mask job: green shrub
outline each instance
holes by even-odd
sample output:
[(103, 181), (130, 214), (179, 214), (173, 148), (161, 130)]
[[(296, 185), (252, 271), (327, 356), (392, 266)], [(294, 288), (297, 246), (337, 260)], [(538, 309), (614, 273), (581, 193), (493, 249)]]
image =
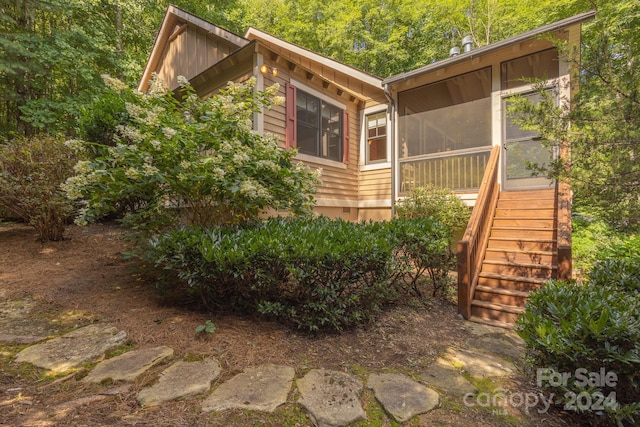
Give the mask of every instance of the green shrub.
[[(527, 348), (527, 360), (537, 370), (539, 384), (555, 395), (554, 402), (564, 404), (566, 408), (583, 412), (583, 416), (590, 416), (618, 423), (627, 422), (640, 423), (640, 301), (635, 293), (621, 292), (618, 287), (600, 283), (588, 283), (584, 285), (561, 282), (551, 282), (537, 292), (532, 293), (526, 305), (526, 312), (517, 320), (517, 332), (525, 341)], [(611, 383), (586, 384), (583, 380), (584, 373), (601, 373), (602, 371), (616, 374), (616, 380)], [(566, 380), (543, 381), (550, 377), (549, 373), (569, 375)], [(540, 372), (546, 372), (541, 378)]]
[(456, 258), (451, 249), (452, 243), (452, 236), (449, 228), (427, 217), (404, 218), (400, 217), (388, 223), (382, 223), (382, 231), (391, 241), (394, 248), (394, 265), (392, 282), (405, 285), (419, 296), (422, 296), (418, 286), (426, 278), (432, 286), (432, 297), (443, 291), (446, 286), (451, 284), (450, 271), (455, 269)]
[(602, 260), (594, 262), (592, 267), (588, 274), (589, 281), (595, 286), (603, 286), (615, 288), (623, 292), (640, 293), (640, 238), (634, 234), (617, 243), (611, 244), (601, 250), (601, 256)]
[(0, 209), (8, 216), (21, 219), (35, 228), (41, 241), (62, 241), (67, 219), (72, 215), (73, 207), (59, 186), (73, 173), (73, 166), (78, 160), (74, 152), (65, 145), (63, 139), (42, 135), (29, 138), (19, 138), (0, 146)]
[(396, 204), (396, 211), (399, 218), (419, 218), (424, 217), (433, 219), (448, 227), (452, 234), (459, 232), (465, 229), (471, 214), (471, 209), (458, 197), (450, 189), (442, 188), (432, 185), (422, 186), (412, 190), (407, 197), (403, 199)]
[(167, 232), (153, 239), (146, 253), (150, 262), (162, 272), (159, 288), (169, 300), (179, 299), (192, 304), (199, 304), (211, 310), (225, 308), (253, 312), (283, 320), (309, 331), (328, 329), (339, 330), (368, 322), (378, 314), (386, 304), (391, 304), (410, 290), (417, 290), (417, 283), (424, 272), (446, 270), (448, 256), (438, 251), (448, 252), (447, 229), (428, 219), (405, 219), (384, 223), (355, 223), (321, 218), (272, 218), (262, 223), (237, 227), (219, 227), (207, 230), (200, 227), (184, 228)]
[[(155, 79), (148, 93), (136, 93), (111, 79), (113, 90), (125, 99), (128, 119), (115, 127), (115, 146), (92, 144), (97, 157), (76, 164), (76, 175), (68, 180), (65, 187), (71, 199), (87, 203), (75, 222), (83, 224), (117, 212), (125, 212), (122, 222), (139, 230), (151, 233), (181, 222), (206, 226), (236, 224), (255, 219), (267, 209), (280, 209), (303, 215), (311, 213), (315, 202), (313, 198), (318, 181), (317, 174), (306, 167), (293, 161), (297, 151), (279, 149), (276, 137), (259, 134), (252, 129), (252, 116), (256, 112), (283, 100), (276, 95), (279, 87), (273, 86), (263, 91), (254, 91), (255, 81), (253, 77), (242, 84), (230, 83), (216, 95), (201, 100), (188, 83), (181, 78), (183, 102), (179, 102)], [(105, 120), (107, 129), (120, 119), (117, 114), (113, 121)]]

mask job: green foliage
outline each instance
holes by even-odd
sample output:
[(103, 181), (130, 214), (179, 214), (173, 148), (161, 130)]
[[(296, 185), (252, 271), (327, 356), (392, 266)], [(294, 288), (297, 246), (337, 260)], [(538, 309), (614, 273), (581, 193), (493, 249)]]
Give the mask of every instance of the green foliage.
[[(604, 416), (609, 422), (623, 422), (638, 423), (640, 419), (640, 301), (638, 297), (640, 278), (640, 257), (638, 250), (638, 238), (633, 238), (626, 243), (611, 246), (608, 252), (621, 258), (602, 258), (596, 262), (583, 285), (553, 281), (530, 296), (526, 306), (526, 311), (518, 320), (518, 333), (526, 342), (528, 361), (536, 369), (551, 369), (557, 373), (570, 373), (566, 384), (543, 384), (559, 398), (562, 403), (571, 404), (571, 398), (585, 393), (595, 401), (596, 396), (616, 397), (605, 401)], [(599, 373), (603, 370), (617, 374), (616, 384), (582, 384), (575, 371), (579, 368)], [(590, 407), (582, 408), (576, 409), (592, 416), (596, 415)]]
[[(517, 108), (525, 117), (526, 128), (537, 132), (547, 145), (558, 144), (571, 148), (571, 158), (559, 159), (546, 172), (555, 177), (569, 178), (575, 195), (577, 209), (587, 209), (618, 228), (633, 228), (640, 223), (640, 163), (636, 160), (640, 154), (640, 101), (640, 69), (637, 65), (640, 48), (640, 38), (636, 30), (640, 24), (640, 2), (627, 0), (621, 1), (604, 0), (597, 2), (597, 14), (593, 21), (583, 24), (581, 48), (572, 50), (565, 44), (559, 43), (563, 57), (572, 62), (575, 70), (579, 70), (579, 90), (570, 103), (547, 100), (535, 106), (520, 104)], [(584, 10), (595, 7), (590, 2), (577, 1), (566, 7), (569, 11), (580, 7)]]
[(574, 212), (572, 220), (572, 241), (573, 261), (575, 269), (582, 274), (588, 274), (591, 270), (593, 265), (599, 260), (608, 258), (625, 259), (637, 249), (637, 243), (638, 239), (637, 235), (628, 231), (620, 231), (602, 219), (598, 219), (597, 214), (593, 216), (588, 216), (584, 215), (580, 212)]
[(77, 175), (68, 180), (65, 187), (71, 200), (84, 200), (87, 204), (76, 222), (85, 223), (115, 212), (126, 212), (123, 222), (137, 229), (150, 232), (183, 221), (191, 224), (210, 225), (235, 224), (255, 219), (267, 209), (283, 209), (297, 215), (310, 214), (314, 204), (313, 195), (318, 182), (317, 175), (305, 166), (291, 162), (297, 151), (279, 149), (275, 136), (261, 135), (252, 129), (252, 115), (262, 107), (270, 108), (271, 103), (283, 101), (276, 95), (278, 87), (274, 85), (263, 92), (254, 92), (255, 78), (241, 84), (230, 83), (217, 94), (204, 100), (199, 98), (188, 83), (183, 79), (181, 93), (184, 99), (181, 103), (155, 79), (148, 94), (135, 93), (117, 80), (107, 79), (108, 84), (125, 99), (128, 121), (116, 127), (115, 145), (88, 144), (100, 155), (91, 160), (80, 162), (75, 168)]
[(402, 218), (416, 218), (425, 217), (434, 219), (447, 227), (451, 233), (455, 233), (465, 229), (471, 214), (471, 209), (458, 197), (449, 189), (437, 187), (433, 185), (428, 185), (423, 187), (419, 187), (412, 190), (407, 197), (396, 204), (396, 211), (398, 216)]
[(631, 294), (635, 293), (637, 298), (640, 291), (640, 238), (637, 236), (633, 236), (626, 240), (617, 244), (613, 244), (603, 251), (602, 259), (596, 262), (589, 274), (589, 280), (594, 286), (598, 286), (616, 288), (620, 290)]
[[(320, 217), (315, 219), (297, 218), (274, 218), (251, 226), (205, 229), (198, 227), (173, 230), (153, 239), (145, 252), (149, 262), (163, 271), (158, 286), (167, 299), (205, 306), (212, 310), (225, 308), (258, 313), (283, 320), (305, 330), (314, 331), (325, 329), (338, 330), (371, 321), (386, 304), (394, 302), (399, 296), (418, 289), (416, 279), (410, 289), (406, 288), (405, 275), (418, 274), (407, 270), (417, 265), (424, 269), (446, 269), (447, 256), (435, 254), (440, 250), (449, 251), (445, 229), (427, 219), (398, 220), (387, 223), (354, 223)], [(420, 250), (430, 251), (424, 259), (418, 254)]]
[(436, 296), (444, 291), (446, 287), (452, 284), (449, 273), (456, 268), (456, 258), (451, 249), (452, 243), (452, 236), (449, 228), (444, 226), (433, 217), (424, 217), (418, 216), (414, 218), (397, 218), (392, 221), (381, 225), (382, 233), (387, 235), (394, 248), (394, 267), (392, 271), (392, 282), (398, 284), (403, 283), (421, 297), (419, 285), (426, 277), (433, 288), (432, 296)]
[[(135, 102), (135, 97), (131, 91), (123, 91), (107, 90), (88, 105), (82, 108), (81, 113), (78, 119), (78, 135), (83, 140), (103, 146), (115, 146), (118, 135), (117, 130), (119, 126), (124, 126), (131, 123), (131, 118), (127, 111), (126, 102)], [(94, 154), (99, 155), (99, 151)]]
[(23, 220), (35, 228), (41, 241), (55, 241), (62, 240), (66, 222), (72, 214), (73, 206), (66, 198), (60, 186), (71, 174), (77, 158), (73, 151), (65, 145), (62, 139), (48, 136), (37, 136), (29, 138), (18, 138), (0, 146), (0, 209), (6, 214)]
[(216, 329), (215, 325), (211, 320), (207, 320), (204, 324), (199, 325), (195, 328), (195, 332), (198, 333), (202, 333), (211, 334), (215, 333), (215, 329)]

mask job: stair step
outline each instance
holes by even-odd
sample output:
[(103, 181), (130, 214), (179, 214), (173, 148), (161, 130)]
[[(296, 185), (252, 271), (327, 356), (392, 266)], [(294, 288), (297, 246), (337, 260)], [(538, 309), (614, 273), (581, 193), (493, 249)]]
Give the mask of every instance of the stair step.
[(480, 272), (477, 286), (484, 286), (492, 288), (504, 288), (513, 290), (530, 292), (540, 288), (549, 280), (546, 278), (524, 277), (507, 275), (489, 272)]
[(550, 227), (533, 227), (511, 226), (494, 226), (491, 229), (490, 238), (499, 237), (517, 238), (524, 235), (530, 238), (538, 238), (547, 240), (551, 240), (555, 238), (556, 233), (554, 229)]
[(504, 191), (500, 192), (499, 200), (518, 199), (544, 199), (546, 198), (551, 199), (555, 199), (555, 188), (550, 188), (552, 189), (536, 190), (510, 191)]
[(507, 329), (512, 329), (516, 328), (514, 323), (509, 323), (496, 320), (486, 319), (475, 316), (470, 316), (468, 320), (476, 323), (480, 323), (488, 325), (502, 328)]
[(494, 303), (476, 300), (474, 299), (471, 304), (471, 316), (479, 317), (479, 318), (507, 323), (515, 323), (515, 322), (519, 315), (526, 310), (522, 307), (516, 307), (504, 304)]
[(528, 250), (524, 250), (508, 248), (502, 248), (488, 247), (485, 253), (485, 259), (520, 264), (550, 265), (557, 262), (557, 253), (554, 251)]
[(493, 227), (504, 227), (527, 228), (544, 228), (553, 229), (555, 224), (555, 218), (522, 217), (501, 217), (495, 216), (493, 222)]
[(556, 244), (555, 239), (540, 239), (528, 238), (506, 237), (490, 237), (488, 243), (487, 249), (497, 249), (501, 248), (509, 250), (534, 251), (553, 251)]
[(475, 289), (474, 299), (481, 301), (500, 304), (517, 307), (524, 307), (525, 304), (529, 296), (529, 291), (524, 291), (497, 287), (493, 287), (482, 285), (477, 285)]
[(554, 219), (555, 215), (555, 209), (552, 207), (529, 207), (528, 202), (521, 207), (514, 207), (504, 208), (499, 205), (496, 210), (495, 218), (522, 218), (526, 219), (530, 218), (535, 219)]
[(522, 208), (524, 206), (531, 208), (555, 208), (556, 202), (554, 198), (544, 198), (542, 199), (499, 199), (497, 204), (497, 208), (500, 209)]
[(515, 263), (486, 259), (483, 262), (481, 272), (491, 272), (509, 276), (531, 277), (542, 278), (550, 278), (554, 277), (557, 267), (553, 265), (549, 265), (525, 263)]

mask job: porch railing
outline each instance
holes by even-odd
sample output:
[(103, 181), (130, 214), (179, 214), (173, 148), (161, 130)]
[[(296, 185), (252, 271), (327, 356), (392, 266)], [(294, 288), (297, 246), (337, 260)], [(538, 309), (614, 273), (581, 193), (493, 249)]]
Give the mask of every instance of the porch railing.
[(400, 193), (407, 193), (415, 188), (431, 184), (440, 187), (459, 191), (470, 190), (476, 190), (480, 187), (481, 181), (489, 159), (490, 147), (477, 150), (464, 152), (440, 153), (419, 158), (400, 159)]
[(473, 211), (463, 238), (457, 243), (458, 295), (458, 310), (466, 320), (471, 316), (471, 303), (481, 267), (499, 195), (498, 172), (498, 162), (500, 154), (500, 146), (494, 146), (491, 152)]

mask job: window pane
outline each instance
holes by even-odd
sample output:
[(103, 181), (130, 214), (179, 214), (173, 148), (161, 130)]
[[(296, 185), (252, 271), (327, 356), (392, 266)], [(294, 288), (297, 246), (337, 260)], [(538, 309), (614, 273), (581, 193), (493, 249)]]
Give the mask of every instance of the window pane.
[(297, 147), (299, 148), (299, 152), (302, 153), (317, 156), (318, 154), (318, 129), (298, 122), (297, 127)]
[(484, 69), (400, 93), (399, 98), (399, 157), (403, 158), (487, 146), (491, 146), (491, 68)]
[(515, 88), (529, 84), (531, 79), (545, 80), (557, 78), (559, 76), (558, 57), (558, 51), (555, 49), (551, 49), (537, 53), (505, 62), (501, 65), (502, 75), (502, 89), (508, 89)]
[(382, 112), (376, 114), (367, 116), (366, 121), (368, 130), (367, 135), (366, 148), (366, 164), (387, 161), (386, 118), (386, 112)]
[(300, 153), (341, 161), (342, 149), (342, 110), (316, 97), (297, 89), (296, 107), (297, 105), (297, 143)]

